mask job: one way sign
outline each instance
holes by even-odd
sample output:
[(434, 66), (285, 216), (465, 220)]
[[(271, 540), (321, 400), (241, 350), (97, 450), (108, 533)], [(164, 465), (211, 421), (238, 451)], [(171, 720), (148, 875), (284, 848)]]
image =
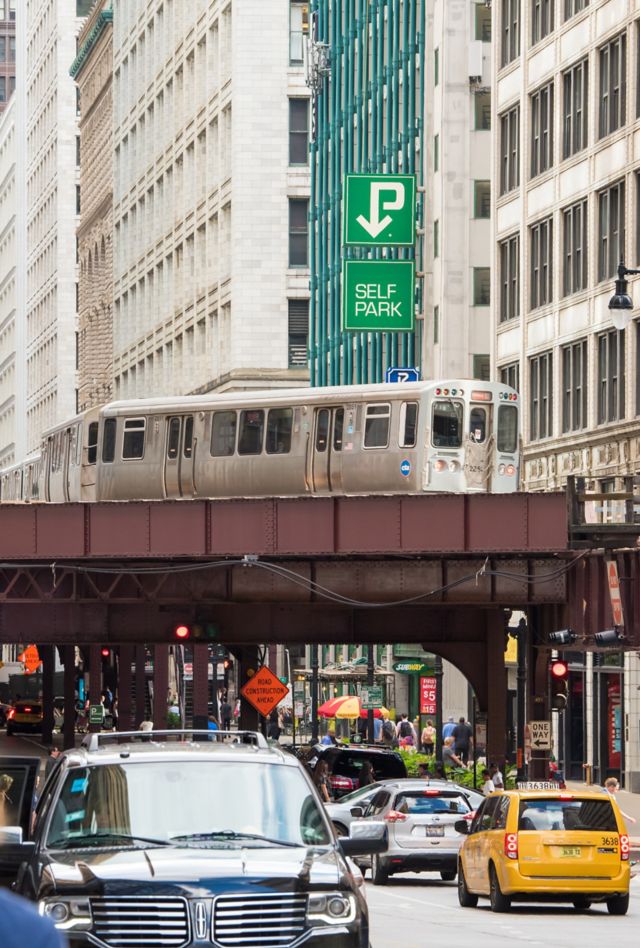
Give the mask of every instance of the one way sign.
[(551, 721), (529, 721), (530, 742), (532, 749), (539, 750), (551, 750)]

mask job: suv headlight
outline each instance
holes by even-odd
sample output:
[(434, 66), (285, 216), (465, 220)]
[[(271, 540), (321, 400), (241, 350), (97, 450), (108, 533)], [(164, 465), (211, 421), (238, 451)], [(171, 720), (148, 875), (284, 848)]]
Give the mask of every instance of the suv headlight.
[(313, 925), (331, 925), (348, 924), (354, 921), (356, 914), (356, 903), (353, 895), (341, 892), (330, 892), (332, 893), (310, 894), (307, 912), (307, 921)]
[(92, 925), (92, 917), (89, 899), (83, 898), (61, 897), (52, 897), (39, 902), (39, 914), (51, 919), (60, 931), (80, 931), (89, 930)]

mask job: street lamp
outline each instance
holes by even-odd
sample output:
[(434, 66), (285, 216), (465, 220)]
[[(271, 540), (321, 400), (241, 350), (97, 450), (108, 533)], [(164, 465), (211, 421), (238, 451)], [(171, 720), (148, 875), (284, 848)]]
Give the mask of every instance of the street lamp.
[(616, 329), (621, 330), (625, 329), (631, 318), (631, 314), (634, 308), (633, 301), (628, 291), (628, 283), (626, 279), (627, 276), (640, 274), (640, 270), (626, 268), (621, 258), (618, 268), (618, 277), (615, 283), (615, 294), (609, 299), (608, 308), (611, 311), (612, 321)]

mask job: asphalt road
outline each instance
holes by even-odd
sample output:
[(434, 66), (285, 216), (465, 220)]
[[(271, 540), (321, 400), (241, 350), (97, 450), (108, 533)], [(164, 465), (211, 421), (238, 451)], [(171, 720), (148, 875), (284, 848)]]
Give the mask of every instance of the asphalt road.
[(571, 906), (515, 904), (510, 913), (495, 914), (490, 911), (488, 900), (481, 899), (476, 909), (463, 909), (458, 905), (456, 883), (443, 883), (434, 875), (405, 874), (392, 877), (386, 886), (375, 886), (366, 881), (371, 923), (371, 948), (426, 948), (443, 944), (450, 948), (468, 948), (473, 945), (484, 945), (493, 948), (512, 948), (516, 945), (526, 948), (586, 948), (606, 944), (620, 948), (637, 948), (640, 928), (640, 874), (632, 880), (629, 914), (623, 917), (609, 917), (605, 904), (598, 905), (579, 915)]

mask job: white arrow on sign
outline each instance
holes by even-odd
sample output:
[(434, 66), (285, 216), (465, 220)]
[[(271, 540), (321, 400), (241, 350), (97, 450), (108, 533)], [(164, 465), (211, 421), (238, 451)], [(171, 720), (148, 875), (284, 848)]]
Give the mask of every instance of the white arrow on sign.
[[(372, 238), (376, 238), (392, 221), (392, 217), (387, 214), (380, 220), (380, 211), (399, 210), (405, 205), (405, 186), (402, 182), (387, 183), (374, 181), (371, 185), (370, 206), (370, 218), (368, 219), (361, 214), (356, 219)], [(381, 194), (386, 191), (390, 191), (395, 194), (395, 198), (388, 200), (381, 200)]]

